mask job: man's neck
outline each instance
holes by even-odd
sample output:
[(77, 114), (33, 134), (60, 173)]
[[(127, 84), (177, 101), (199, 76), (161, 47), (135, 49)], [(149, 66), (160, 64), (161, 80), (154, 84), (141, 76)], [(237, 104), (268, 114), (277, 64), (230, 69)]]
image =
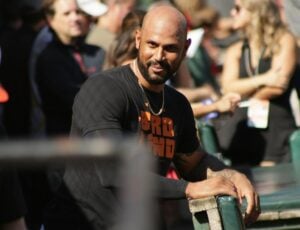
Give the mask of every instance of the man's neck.
[(151, 84), (144, 78), (140, 71), (138, 67), (137, 60), (138, 59), (134, 59), (131, 64), (130, 66), (132, 70), (138, 79), (139, 84), (145, 88), (151, 91), (158, 92), (156, 93), (162, 92), (164, 88), (164, 84), (157, 85)]

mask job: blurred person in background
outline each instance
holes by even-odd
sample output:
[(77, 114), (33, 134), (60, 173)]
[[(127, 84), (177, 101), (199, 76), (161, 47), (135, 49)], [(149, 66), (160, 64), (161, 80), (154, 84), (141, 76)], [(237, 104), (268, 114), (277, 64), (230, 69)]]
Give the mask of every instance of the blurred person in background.
[(107, 53), (107, 60), (106, 67), (107, 69), (119, 66), (128, 64), (137, 57), (138, 51), (135, 46), (135, 34), (137, 30), (141, 27), (144, 16), (146, 13), (146, 11), (137, 9), (133, 10), (126, 15), (122, 21), (121, 28), (117, 36), (112, 43)]
[[(6, 168), (2, 165), (0, 168), (0, 230), (27, 230), (25, 222), (24, 217), (26, 213), (26, 206), (23, 194), (18, 175), (14, 168), (10, 167)], [(9, 96), (7, 92), (4, 87), (0, 83), (0, 140), (5, 140), (7, 137), (5, 128), (3, 125), (3, 105), (9, 101)], [(0, 64), (1, 66), (2, 51), (0, 46)]]
[[(298, 48), (300, 47), (300, 31), (299, 18), (300, 6), (300, 2), (297, 0), (291, 0), (287, 1), (281, 0), (282, 4), (283, 4), (283, 8), (285, 16), (285, 19), (292, 33), (296, 36)], [(298, 59), (299, 60), (300, 60), (299, 56)]]
[(72, 108), (73, 100), (81, 85), (87, 78), (96, 74), (102, 70), (105, 55), (104, 50), (96, 46), (86, 44), (84, 40), (88, 32), (91, 18), (80, 10), (75, 0), (45, 0), (43, 3), (43, 9), (53, 38), (40, 54), (37, 59), (36, 68), (36, 81), (41, 98), (42, 108), (45, 115), (46, 129), (47, 136), (68, 135), (70, 130)]
[(109, 49), (110, 45), (120, 31), (121, 27), (122, 21), (126, 14), (136, 7), (136, 0), (104, 0), (103, 3), (107, 6), (107, 10), (104, 14), (99, 16), (96, 20), (95, 24), (91, 29), (85, 41), (89, 44), (95, 45), (101, 47), (106, 51)]
[(293, 112), (297, 127), (300, 127), (300, 26), (299, 22), (300, 6), (300, 1), (298, 0), (291, 0), (287, 1), (283, 0), (275, 0), (276, 3), (279, 9), (281, 17), (283, 21), (296, 38), (297, 42), (297, 63), (295, 75), (296, 77), (293, 78), (295, 90), (292, 91), (290, 100)]
[[(215, 9), (207, 5), (206, 1), (192, 0), (188, 1), (180, 0), (171, 0), (172, 4), (184, 14), (189, 24), (189, 31), (194, 31), (202, 28), (203, 34), (201, 40), (197, 41), (191, 38), (192, 42), (199, 43), (193, 55), (187, 55), (187, 56), (180, 69), (186, 68), (186, 72), (181, 72), (179, 71), (175, 78), (175, 87), (188, 98), (191, 103), (195, 118), (200, 118), (211, 113), (210, 118), (214, 118), (221, 114), (234, 111), (241, 97), (236, 93), (231, 93), (224, 95), (220, 92), (220, 88), (218, 80), (218, 76), (220, 72), (217, 62), (217, 57), (221, 51), (219, 47), (211, 45), (215, 30), (219, 20), (219, 14)], [(177, 82), (189, 79), (189, 78), (193, 81), (189, 87), (182, 87), (182, 84)], [(189, 75), (190, 77), (185, 76), (183, 79), (183, 75)]]
[(214, 44), (222, 49), (223, 48), (225, 49), (232, 44), (237, 41), (240, 40), (240, 33), (232, 28), (233, 20), (233, 19), (230, 14), (231, 10), (234, 5), (234, 0), (225, 0), (221, 1), (217, 0), (206, 0), (207, 5), (211, 7), (217, 11), (219, 15), (219, 18), (214, 32), (214, 36), (212, 42)]
[[(79, 9), (76, 0), (44, 0), (42, 3), (42, 9), (46, 20), (49, 27), (45, 37), (51, 37), (43, 44), (36, 58), (33, 83), (36, 87), (40, 101), (36, 106), (40, 106), (45, 123), (40, 126), (40, 129), (44, 130), (47, 138), (62, 137), (68, 136), (70, 131), (72, 116), (72, 107), (75, 96), (84, 81), (88, 78), (102, 71), (105, 54), (104, 50), (96, 46), (85, 44), (85, 37), (89, 30), (91, 18)], [(29, 206), (28, 224), (31, 229), (40, 229), (43, 223), (46, 206), (51, 199), (52, 193), (60, 182), (60, 175), (63, 171), (63, 166), (51, 165), (47, 165), (47, 167), (41, 167), (29, 173), (25, 191), (26, 191)], [(58, 169), (53, 171), (53, 167)]]
[(292, 87), (291, 80), (294, 76), (296, 61), (296, 42), (294, 37), (288, 30), (281, 20), (278, 8), (272, 0), (235, 0), (235, 5), (231, 12), (234, 19), (233, 27), (242, 31), (244, 36), (243, 41), (237, 43), (228, 48), (225, 60), (224, 67), (221, 79), (221, 84), (223, 92), (235, 92), (239, 93), (244, 101), (229, 120), (222, 126), (216, 128), (219, 140), (222, 150), (231, 160), (234, 165), (247, 165), (253, 166), (257, 165), (270, 166), (278, 163), (290, 161), (288, 141), (289, 136), (296, 128), (289, 101), (291, 91)]
[[(29, 138), (29, 117), (31, 106), (28, 67), (31, 48), (34, 40), (39, 30), (45, 25), (45, 21), (43, 15), (38, 6), (31, 3), (30, 2), (26, 3), (19, 1), (19, 4), (10, 7), (15, 7), (14, 11), (18, 11), (18, 16), (22, 23), (15, 29), (2, 34), (1, 41), (3, 50), (3, 57), (0, 69), (0, 78), (3, 85), (7, 90), (11, 100), (3, 104), (3, 123), (7, 139), (24, 138)], [(21, 187), (25, 201), (27, 211), (25, 216), (26, 224), (29, 224), (28, 227), (33, 230), (32, 221), (32, 200), (42, 196), (40, 192), (33, 193), (32, 188), (42, 187), (42, 183), (37, 183), (31, 173), (26, 170), (17, 170), (18, 176), (11, 175), (12, 181), (11, 183)], [(12, 194), (17, 193), (19, 188), (16, 186), (16, 191), (10, 190)], [(15, 183), (14, 180), (19, 176), (20, 181)], [(8, 6), (14, 2), (7, 2)], [(34, 202), (34, 204), (38, 204), (40, 202)], [(17, 183), (21, 182), (21, 186)], [(6, 208), (4, 204), (2, 208)], [(6, 187), (9, 189), (10, 185)], [(40, 215), (40, 210), (38, 212)]]
[(10, 36), (11, 32), (13, 32), (20, 28), (22, 24), (22, 20), (20, 12), (20, 5), (21, 5), (19, 0), (12, 0), (10, 1), (0, 1), (0, 39), (1, 41), (2, 37)]
[(28, 68), (29, 62), (29, 58), (32, 45), (35, 38), (40, 29), (45, 25), (45, 21), (41, 12), (37, 5), (31, 4), (21, 4), (18, 6), (13, 6), (19, 9), (19, 16), (22, 21), (20, 27), (10, 32), (10, 35), (3, 36), (1, 40), (3, 52), (3, 61), (0, 67), (0, 78), (3, 85), (10, 95), (10, 100), (4, 105), (3, 118), (3, 122), (6, 128), (8, 138), (28, 138), (29, 134), (29, 118), (31, 106)]

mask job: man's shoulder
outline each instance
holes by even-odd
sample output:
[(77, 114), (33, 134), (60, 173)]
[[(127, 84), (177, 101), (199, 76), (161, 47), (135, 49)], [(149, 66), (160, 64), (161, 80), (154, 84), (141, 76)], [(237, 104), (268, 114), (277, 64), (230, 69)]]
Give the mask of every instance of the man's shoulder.
[(128, 66), (118, 66), (120, 67), (116, 67), (104, 70), (93, 77), (90, 79), (97, 78), (104, 78), (102, 77), (109, 78), (114, 78), (115, 81), (124, 81), (124, 76), (128, 76), (129, 73), (130, 75), (130, 67)]
[(86, 104), (102, 104), (106, 101), (117, 101), (120, 99), (124, 99), (128, 97), (128, 92), (129, 92), (128, 88), (124, 85), (126, 84), (125, 80), (120, 73), (121, 72), (126, 71), (126, 67), (119, 67), (109, 70), (103, 71), (93, 76), (88, 78), (83, 84), (80, 89), (78, 94), (76, 96), (75, 103), (75, 107), (78, 108)]
[(167, 85), (165, 85), (165, 92), (170, 95), (170, 97), (175, 99), (175, 98), (179, 100), (187, 101), (188, 102), (187, 98), (180, 92), (175, 88), (171, 86)]
[(86, 85), (92, 85), (103, 84), (116, 85), (120, 85), (121, 88), (123, 88), (125, 82), (126, 83), (128, 80), (128, 75), (130, 74), (129, 70), (130, 71), (128, 66), (119, 66), (121, 67), (116, 67), (111, 69), (105, 70), (99, 73), (92, 77), (88, 78), (88, 80), (83, 84)]
[(191, 107), (190, 103), (186, 97), (180, 92), (175, 88), (171, 86), (167, 85), (165, 85), (165, 97), (168, 104), (176, 109), (181, 108), (181, 110), (186, 112), (188, 110), (186, 109), (191, 110), (190, 107)]

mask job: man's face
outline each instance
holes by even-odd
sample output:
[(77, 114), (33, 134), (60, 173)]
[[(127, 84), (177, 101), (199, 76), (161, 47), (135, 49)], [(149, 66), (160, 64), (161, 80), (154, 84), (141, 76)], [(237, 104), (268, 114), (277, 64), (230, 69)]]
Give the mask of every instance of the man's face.
[(53, 6), (55, 12), (52, 17), (48, 17), (48, 21), (53, 30), (55, 31), (59, 38), (63, 40), (68, 40), (84, 35), (88, 32), (89, 26), (89, 21), (88, 17), (81, 12), (76, 3), (76, 0), (57, 0)]
[(181, 62), (184, 57), (189, 44), (188, 43), (183, 35), (181, 37), (177, 30), (171, 25), (167, 23), (161, 23), (154, 26), (148, 27), (142, 30), (137, 32), (136, 39), (136, 46), (139, 51), (138, 58), (138, 66), (141, 73), (147, 82), (151, 84), (157, 85), (165, 83), (177, 70)]

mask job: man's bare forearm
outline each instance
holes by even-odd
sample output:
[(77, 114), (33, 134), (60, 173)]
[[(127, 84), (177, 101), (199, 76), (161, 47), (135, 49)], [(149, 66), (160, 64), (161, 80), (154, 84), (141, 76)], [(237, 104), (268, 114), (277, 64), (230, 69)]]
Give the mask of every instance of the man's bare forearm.
[(230, 179), (238, 172), (234, 170), (229, 168), (225, 168), (221, 170), (217, 171), (214, 171), (209, 168), (207, 170), (207, 178), (211, 178), (217, 176), (222, 176), (226, 178)]
[(209, 154), (205, 154), (202, 158), (201, 160), (195, 168), (188, 174), (186, 179), (190, 181), (197, 181), (209, 178), (214, 176), (215, 175), (220, 175), (225, 174), (222, 176), (228, 175), (225, 177), (230, 176), (231, 170), (229, 170), (227, 166), (221, 161), (212, 155)]

